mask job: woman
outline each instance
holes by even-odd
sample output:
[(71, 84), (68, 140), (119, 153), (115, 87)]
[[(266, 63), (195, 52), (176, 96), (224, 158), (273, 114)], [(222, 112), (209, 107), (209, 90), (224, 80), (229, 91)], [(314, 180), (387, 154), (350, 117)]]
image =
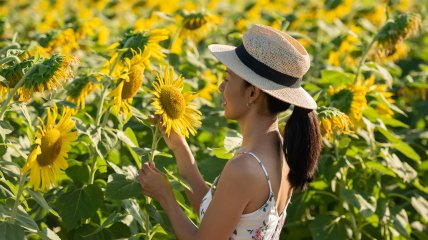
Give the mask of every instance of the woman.
[[(313, 178), (321, 148), (321, 138), (317, 118), (314, 110), (317, 106), (313, 98), (300, 86), (302, 78), (309, 68), (310, 64), (309, 56), (303, 46), (287, 34), (267, 26), (256, 25), (243, 35), (243, 44), (238, 47), (223, 45), (210, 45), (209, 49), (217, 59), (227, 66), (226, 78), (219, 88), (224, 97), (224, 113), (226, 118), (238, 121), (243, 137), (242, 145), (231, 160), (230, 159), (210, 190), (205, 183), (198, 169), (194, 158), (185, 139), (174, 133), (164, 139), (176, 158), (180, 174), (188, 180), (193, 192), (185, 192), (195, 211), (199, 213), (201, 222), (199, 229), (189, 220), (179, 206), (162, 173), (152, 164), (145, 163), (138, 178), (144, 194), (158, 200), (168, 216), (178, 239), (236, 239), (278, 239), (286, 214), (286, 209), (291, 197), (293, 190), (303, 190)], [(278, 128), (277, 114), (286, 110), (294, 104), (293, 112), (287, 122), (283, 137)]]

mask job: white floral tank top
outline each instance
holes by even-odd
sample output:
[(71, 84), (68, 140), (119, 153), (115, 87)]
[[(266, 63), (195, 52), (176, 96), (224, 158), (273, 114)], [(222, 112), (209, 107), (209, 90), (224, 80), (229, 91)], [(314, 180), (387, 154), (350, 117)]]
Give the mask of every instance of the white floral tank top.
[[(265, 167), (256, 155), (251, 152), (241, 152), (244, 154), (249, 154), (254, 157), (262, 168), (268, 182), (270, 192), (267, 200), (260, 208), (253, 212), (246, 214), (242, 214), (238, 223), (232, 235), (228, 240), (276, 240), (278, 239), (286, 217), (286, 209), (291, 200), (291, 195), (281, 215), (277, 212), (276, 205), (276, 201), (272, 189), (269, 177)], [(218, 179), (218, 176), (215, 180), (213, 185), (201, 201), (199, 216), (201, 222), (207, 209), (212, 199)]]

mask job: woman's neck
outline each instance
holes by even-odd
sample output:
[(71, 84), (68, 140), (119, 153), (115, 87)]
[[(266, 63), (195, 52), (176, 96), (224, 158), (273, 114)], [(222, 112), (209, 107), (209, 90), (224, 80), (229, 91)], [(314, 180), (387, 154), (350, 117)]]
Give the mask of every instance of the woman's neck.
[(241, 147), (243, 149), (249, 150), (258, 148), (262, 145), (267, 144), (271, 144), (281, 139), (280, 133), (278, 127), (278, 121), (276, 116), (265, 116), (267, 117), (248, 118), (244, 121), (240, 121), (239, 124), (242, 131), (243, 137), (243, 141)]

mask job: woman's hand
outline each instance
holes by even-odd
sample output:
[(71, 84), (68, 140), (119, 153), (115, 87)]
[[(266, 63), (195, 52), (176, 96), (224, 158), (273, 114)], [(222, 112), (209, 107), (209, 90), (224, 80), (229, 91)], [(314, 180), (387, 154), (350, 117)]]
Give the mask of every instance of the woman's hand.
[(166, 175), (156, 168), (155, 164), (151, 162), (145, 162), (142, 167), (137, 178), (142, 190), (143, 194), (152, 198), (160, 202), (165, 201), (169, 198), (174, 196)]
[(151, 115), (148, 117), (152, 119), (154, 124), (159, 124), (159, 128), (165, 142), (169, 148), (173, 151), (177, 150), (186, 145), (186, 141), (184, 137), (183, 136), (179, 136), (172, 128), (169, 136), (167, 136), (166, 131), (166, 127), (161, 125), (163, 125), (161, 118), (157, 115)]

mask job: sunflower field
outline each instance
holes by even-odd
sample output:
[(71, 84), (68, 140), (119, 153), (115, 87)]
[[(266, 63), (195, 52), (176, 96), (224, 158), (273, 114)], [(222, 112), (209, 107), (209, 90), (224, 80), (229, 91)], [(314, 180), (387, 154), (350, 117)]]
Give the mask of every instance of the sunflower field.
[[(311, 67), (304, 80), (304, 87), (318, 102), (317, 112), (323, 136), (323, 148), (316, 177), (305, 192), (294, 194), (287, 212), (287, 217), (280, 239), (428, 239), (428, 0), (321, 0), (261, 0), (251, 1), (217, 0), (194, 1), (118, 0), (0, 0), (0, 239), (175, 239), (171, 224), (158, 203), (142, 195), (140, 187), (135, 178), (143, 162), (152, 161), (166, 174), (178, 201), (188, 217), (198, 225), (198, 214), (194, 212), (185, 196), (186, 182), (179, 174), (173, 155), (164, 142), (151, 116), (159, 115), (168, 131), (174, 130), (186, 137), (204, 178), (210, 184), (242, 142), (237, 123), (223, 117), (223, 103), (218, 87), (224, 77), (225, 67), (216, 61), (206, 47), (213, 42), (238, 46), (243, 33), (254, 24), (264, 24), (286, 31), (306, 47), (311, 56)], [(284, 126), (290, 112), (280, 114), (280, 126)]]

